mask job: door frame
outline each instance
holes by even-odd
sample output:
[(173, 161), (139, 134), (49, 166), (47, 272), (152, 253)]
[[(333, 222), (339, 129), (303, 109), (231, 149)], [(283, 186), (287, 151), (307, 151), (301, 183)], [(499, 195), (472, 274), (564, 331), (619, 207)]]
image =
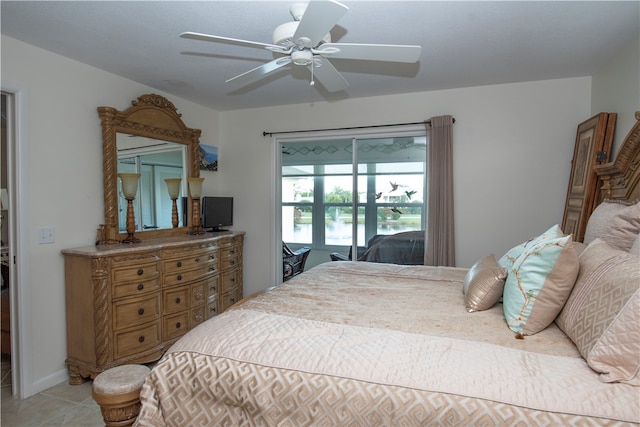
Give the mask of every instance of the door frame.
[(31, 332), (32, 320), (30, 316), (31, 306), (29, 295), (31, 291), (28, 254), (29, 242), (28, 218), (29, 206), (28, 188), (29, 190), (28, 159), (29, 140), (28, 135), (28, 90), (22, 86), (2, 81), (1, 91), (9, 96), (11, 101), (7, 106), (13, 114), (7, 136), (7, 186), (9, 190), (9, 206), (8, 217), (10, 247), (9, 252), (10, 262), (10, 284), (12, 375), (12, 394), (22, 399), (34, 395), (30, 356), (33, 352)]

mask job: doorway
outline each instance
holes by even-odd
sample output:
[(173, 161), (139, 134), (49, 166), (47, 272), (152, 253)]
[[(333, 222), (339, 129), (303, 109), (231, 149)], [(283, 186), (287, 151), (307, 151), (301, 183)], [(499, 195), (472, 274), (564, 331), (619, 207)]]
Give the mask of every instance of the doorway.
[(11, 278), (10, 247), (11, 243), (10, 234), (11, 221), (9, 213), (9, 177), (8, 158), (10, 150), (9, 145), (9, 138), (12, 133), (10, 120), (12, 116), (10, 95), (2, 92), (1, 97), (0, 174), (0, 267), (1, 274), (0, 299), (0, 342), (1, 364), (1, 383), (3, 395), (12, 394), (12, 356), (11, 333)]

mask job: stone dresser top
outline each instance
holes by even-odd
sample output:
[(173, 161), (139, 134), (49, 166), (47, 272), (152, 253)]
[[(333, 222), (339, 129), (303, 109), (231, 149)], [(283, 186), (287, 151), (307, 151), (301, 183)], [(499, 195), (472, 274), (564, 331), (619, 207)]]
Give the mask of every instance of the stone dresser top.
[(199, 242), (205, 243), (214, 242), (226, 238), (231, 238), (245, 234), (244, 232), (230, 231), (224, 231), (222, 232), (209, 232), (198, 235), (192, 235), (186, 234), (182, 236), (174, 236), (144, 240), (139, 243), (131, 244), (124, 244), (120, 243), (108, 245), (87, 246), (74, 248), (65, 249), (61, 251), (64, 255), (73, 255), (95, 257), (109, 256), (124, 252), (131, 253), (132, 250), (136, 251), (146, 251), (188, 245)]

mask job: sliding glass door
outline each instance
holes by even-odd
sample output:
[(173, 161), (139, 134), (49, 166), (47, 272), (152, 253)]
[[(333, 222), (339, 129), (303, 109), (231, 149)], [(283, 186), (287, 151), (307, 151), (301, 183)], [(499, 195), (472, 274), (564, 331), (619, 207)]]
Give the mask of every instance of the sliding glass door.
[(281, 152), (282, 238), (285, 242), (304, 245), (320, 250), (337, 251), (347, 253), (354, 244), (361, 248), (366, 246), (369, 239), (378, 234), (394, 234), (399, 232), (423, 229), (425, 224), (426, 186), (426, 137), (424, 131), (411, 134), (340, 138), (293, 140), (280, 143)]

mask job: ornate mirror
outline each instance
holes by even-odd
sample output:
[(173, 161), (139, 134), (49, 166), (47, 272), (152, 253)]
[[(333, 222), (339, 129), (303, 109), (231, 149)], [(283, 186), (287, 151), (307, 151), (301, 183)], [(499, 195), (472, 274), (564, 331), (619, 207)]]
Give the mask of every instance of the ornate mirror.
[[(137, 173), (141, 175), (136, 206), (136, 234), (142, 239), (184, 234), (190, 225), (188, 218), (192, 218), (191, 203), (187, 188), (187, 177), (199, 177), (199, 144), (200, 130), (187, 128), (175, 106), (163, 96), (148, 93), (132, 101), (132, 106), (122, 112), (110, 107), (97, 107), (102, 122), (104, 174), (104, 238), (107, 243), (117, 243), (127, 236), (124, 221), (127, 202), (119, 190), (118, 173)], [(182, 187), (179, 198), (187, 203), (180, 203), (181, 214), (178, 226), (172, 226), (172, 213), (168, 190), (164, 182), (164, 178), (182, 178)]]

